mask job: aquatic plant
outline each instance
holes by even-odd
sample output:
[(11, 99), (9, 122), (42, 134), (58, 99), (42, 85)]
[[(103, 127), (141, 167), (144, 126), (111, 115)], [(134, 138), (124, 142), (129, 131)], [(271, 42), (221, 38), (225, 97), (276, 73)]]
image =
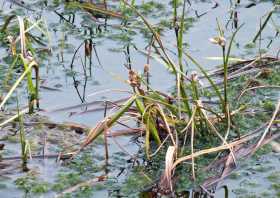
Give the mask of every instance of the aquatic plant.
[[(250, 135), (241, 136), (238, 128), (235, 124), (235, 117), (245, 109), (243, 105), (238, 106), (234, 105), (234, 109), (230, 108), (230, 100), (228, 95), (229, 89), (229, 75), (230, 67), (229, 62), (232, 45), (235, 37), (238, 31), (243, 25), (237, 28), (229, 40), (228, 46), (224, 37), (224, 33), (221, 26), (218, 21), (219, 36), (210, 40), (222, 48), (223, 69), (219, 72), (222, 76), (223, 91), (220, 91), (220, 87), (215, 80), (215, 76), (212, 76), (190, 55), (183, 48), (184, 15), (185, 11), (186, 1), (183, 4), (183, 13), (178, 25), (177, 21), (178, 15), (176, 1), (173, 1), (174, 15), (174, 26), (177, 45), (178, 64), (175, 63), (168, 54), (157, 30), (135, 7), (126, 1), (121, 1), (139, 17), (150, 31), (152, 35), (154, 54), (149, 52), (148, 57), (157, 55), (168, 68), (170, 68), (175, 77), (175, 85), (176, 93), (174, 97), (154, 90), (149, 86), (146, 91), (142, 86), (146, 83), (139, 73), (128, 67), (129, 78), (128, 82), (131, 86), (134, 93), (133, 100), (130, 99), (129, 106), (124, 105), (125, 111), (122, 110), (117, 114), (119, 118), (131, 109), (134, 102), (138, 114), (137, 117), (145, 127), (145, 142), (146, 158), (150, 159), (156, 155), (162, 149), (166, 149), (165, 170), (161, 178), (159, 185), (160, 190), (163, 194), (173, 192), (173, 187), (172, 176), (178, 167), (186, 161), (191, 159), (191, 166), (192, 178), (195, 179), (196, 171), (195, 159), (203, 155), (209, 155), (215, 153), (224, 153), (225, 150), (229, 151), (225, 158), (224, 170), (221, 175), (222, 179), (232, 168), (236, 163), (236, 152), (235, 147), (259, 137), (257, 143), (250, 149), (249, 153), (253, 153), (258, 148), (265, 143), (265, 138), (274, 121), (279, 110), (278, 104), (270, 121), (266, 128), (261, 135), (257, 133)], [(203, 100), (204, 97), (203, 92), (204, 88), (199, 83), (199, 78), (197, 74), (192, 74), (190, 77), (186, 75), (183, 66), (183, 55), (200, 70), (210, 85), (210, 89), (213, 98), (219, 98), (218, 105), (207, 105)], [(88, 144), (104, 131), (104, 126), (96, 134), (96, 128), (90, 133), (87, 140), (84, 145)], [(206, 141), (211, 141), (210, 148), (201, 144)], [(235, 132), (240, 137), (235, 139), (230, 133)], [(157, 149), (153, 150), (154, 146), (154, 141), (158, 145)], [(110, 122), (110, 126), (113, 126), (117, 120)], [(147, 72), (148, 68), (146, 65), (144, 71)], [(101, 122), (97, 128), (102, 125)]]
[[(39, 26), (40, 24), (44, 24), (43, 20), (38, 20), (40, 21), (33, 22), (29, 19), (24, 19), (18, 16), (12, 15), (13, 16), (8, 17), (5, 23), (2, 27), (2, 31), (5, 32), (6, 37), (7, 36), (10, 48), (12, 54), (11, 54), (14, 60), (10, 67), (12, 73), (14, 69), (16, 64), (22, 65), (23, 74), (20, 76), (8, 92), (1, 102), (0, 107), (1, 109), (14, 92), (15, 90), (24, 79), (26, 76), (27, 80), (27, 89), (29, 93), (29, 112), (32, 113), (35, 105), (38, 109), (39, 107), (39, 66), (34, 57), (34, 50), (30, 41), (35, 38), (35, 37), (29, 32), (35, 28), (44, 34), (48, 36), (44, 29)], [(14, 27), (12, 23), (14, 19), (18, 19), (18, 25), (19, 29), (17, 33), (18, 35), (14, 33), (15, 32), (10, 33), (9, 26), (10, 25)], [(32, 79), (32, 78), (32, 68), (35, 72), (35, 86)], [(17, 43), (20, 42), (20, 50), (17, 49)], [(9, 34), (15, 34), (16, 37), (10, 35)]]
[(17, 103), (17, 107), (18, 111), (17, 114), (19, 126), (19, 132), (21, 148), (21, 153), (22, 165), (22, 169), (23, 171), (27, 171), (29, 170), (27, 166), (27, 164), (28, 156), (31, 155), (30, 147), (29, 143), (26, 139), (23, 123), (23, 115), (21, 114), (20, 113), (18, 104)]

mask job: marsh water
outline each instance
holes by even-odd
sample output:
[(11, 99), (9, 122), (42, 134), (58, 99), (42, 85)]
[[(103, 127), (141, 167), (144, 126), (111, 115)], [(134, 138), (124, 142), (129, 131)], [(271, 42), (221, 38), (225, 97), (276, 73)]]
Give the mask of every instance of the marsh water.
[[(67, 3), (53, 0), (27, 0), (21, 1), (17, 4), (10, 0), (0, 0), (0, 24), (4, 23), (6, 17), (12, 15), (27, 16), (34, 21), (41, 19), (48, 25), (49, 40), (44, 36), (41, 40), (48, 40), (45, 46), (38, 44), (39, 53), (37, 59), (40, 66), (40, 77), (41, 81), (40, 96), (41, 110), (39, 114), (44, 118), (57, 123), (72, 122), (83, 124), (89, 127), (94, 127), (98, 121), (102, 119), (104, 114), (103, 110), (94, 110), (99, 107), (94, 105), (85, 105), (70, 109), (66, 107), (83, 104), (89, 104), (93, 101), (117, 100), (129, 94), (124, 91), (131, 89), (127, 83), (127, 70), (125, 65), (130, 64), (136, 70), (142, 70), (147, 60), (143, 53), (150, 42), (145, 36), (145, 31), (139, 21), (130, 21), (129, 28), (124, 27), (121, 20), (112, 18), (98, 18), (92, 13), (82, 10), (73, 10), (67, 6)], [(184, 39), (186, 50), (203, 65), (206, 69), (211, 70), (222, 63), (220, 50), (208, 40), (217, 35), (217, 18), (225, 28), (225, 35), (230, 36), (237, 26), (244, 24), (238, 33), (234, 43), (232, 56), (241, 59), (248, 59), (260, 53), (276, 56), (280, 46), (280, 40), (275, 25), (279, 28), (280, 14), (278, 10), (272, 17), (275, 24), (269, 23), (261, 34), (261, 39), (254, 44), (252, 42), (266, 16), (273, 7), (275, 2), (271, 1), (243, 1), (233, 6), (230, 1), (218, 1), (218, 7), (214, 1), (204, 1), (194, 0), (187, 10), (186, 31)], [(66, 165), (58, 163), (53, 159), (31, 159), (29, 165), (37, 178), (34, 182), (42, 183), (43, 193), (27, 192), (16, 184), (16, 180), (27, 175), (19, 170), (7, 173), (0, 173), (0, 197), (53, 197), (58, 193), (52, 186), (63, 184), (61, 189), (69, 187), (74, 184), (67, 180), (74, 179), (77, 183), (104, 174), (103, 159), (104, 149), (102, 144), (95, 143), (84, 154), (76, 159), (75, 165)], [(221, 186), (226, 186), (229, 191), (228, 197), (276, 197), (279, 189), (270, 186), (279, 183), (280, 176), (279, 172), (280, 156), (276, 153), (269, 154), (240, 163), (240, 167), (234, 175), (238, 176), (226, 179)], [(109, 140), (109, 149), (110, 161), (108, 182), (92, 189), (84, 189), (72, 196), (81, 197), (137, 197), (138, 193), (133, 191), (134, 186), (126, 186), (124, 190), (119, 191), (127, 181), (132, 169), (132, 163), (127, 163), (138, 151), (141, 146), (136, 144), (131, 137), (120, 137)], [(170, 26), (172, 19), (172, 7), (168, 1), (139, 1), (135, 4), (152, 2), (149, 6), (138, 7), (149, 21), (155, 24), (162, 24), (162, 40), (170, 51), (176, 53), (174, 31)], [(157, 59), (151, 59), (150, 78), (151, 85), (154, 89), (172, 92), (172, 84), (175, 79)], [(5, 46), (0, 46), (0, 78), (4, 76), (9, 64), (9, 52)], [(19, 155), (16, 144), (5, 142), (6, 146), (5, 156), (15, 156)], [(94, 49), (90, 58), (85, 56), (85, 52), (83, 44), (86, 40), (93, 43)], [(23, 87), (18, 92), (22, 106), (27, 105), (26, 91)], [(216, 192), (216, 197), (224, 197), (224, 187)], [(113, 1), (109, 4), (113, 8), (118, 6), (118, 1)], [(271, 181), (269, 176), (278, 174), (278, 179)], [(188, 63), (189, 71), (196, 70), (194, 65)], [(11, 102), (10, 108), (14, 107), (15, 103)], [(43, 36), (38, 33), (39, 40)], [(51, 47), (51, 51), (43, 51)], [(65, 107), (65, 110), (55, 111)], [(129, 150), (129, 154), (122, 150)], [(16, 164), (20, 161), (11, 161)]]

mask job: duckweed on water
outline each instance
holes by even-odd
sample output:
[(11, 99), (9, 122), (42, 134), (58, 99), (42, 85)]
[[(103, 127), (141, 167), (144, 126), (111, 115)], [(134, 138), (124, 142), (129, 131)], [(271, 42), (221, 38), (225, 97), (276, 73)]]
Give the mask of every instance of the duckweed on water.
[(149, 185), (153, 184), (153, 182), (151, 179), (150, 175), (146, 172), (145, 168), (141, 167), (137, 167), (136, 170), (133, 171), (127, 179), (126, 182), (126, 184), (122, 187), (121, 192), (123, 192), (125, 196), (126, 195), (134, 194), (136, 195), (140, 192), (145, 190)]
[(267, 179), (272, 182), (276, 183), (280, 183), (280, 171), (274, 171), (276, 172), (272, 172), (271, 175), (268, 176)]
[(246, 190), (246, 188), (236, 188), (238, 189), (234, 189), (233, 191), (236, 195), (240, 195), (245, 194), (249, 191)]
[(80, 173), (76, 172), (72, 172), (68, 173), (69, 172), (63, 172), (65, 173), (60, 173), (57, 175), (57, 179), (55, 184), (53, 185), (52, 189), (59, 192), (66, 189), (79, 183), (83, 181), (82, 180)]
[(255, 188), (260, 187), (260, 184), (256, 183), (258, 182), (255, 182), (248, 180), (245, 179), (245, 180), (241, 182), (241, 185), (246, 187)]
[[(70, 163), (68, 166), (70, 168), (77, 171), (82, 175), (88, 176), (95, 173), (99, 172), (104, 169), (98, 162), (104, 160), (104, 156), (101, 156), (98, 158), (97, 154), (96, 154), (92, 152), (91, 153), (85, 152), (85, 153), (80, 156), (79, 156), (72, 161)], [(97, 159), (95, 160), (92, 159)]]
[(33, 173), (28, 173), (27, 175), (17, 179), (15, 181), (16, 186), (20, 189), (24, 191), (26, 195), (31, 195), (35, 196), (37, 194), (42, 194), (48, 192), (50, 189), (50, 184), (46, 182), (41, 181), (37, 176), (32, 174)]

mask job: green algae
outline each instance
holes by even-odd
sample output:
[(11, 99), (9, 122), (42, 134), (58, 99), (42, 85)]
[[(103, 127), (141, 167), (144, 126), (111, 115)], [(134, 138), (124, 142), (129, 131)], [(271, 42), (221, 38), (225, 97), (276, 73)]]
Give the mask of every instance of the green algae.
[(276, 172), (272, 172), (267, 178), (270, 182), (276, 183), (280, 183), (280, 171), (274, 171)]
[(28, 174), (15, 180), (15, 183), (18, 188), (24, 191), (26, 195), (39, 194), (43, 194), (49, 191), (50, 187), (50, 184), (41, 180), (39, 180), (37, 176), (32, 174), (33, 173), (28, 173)]

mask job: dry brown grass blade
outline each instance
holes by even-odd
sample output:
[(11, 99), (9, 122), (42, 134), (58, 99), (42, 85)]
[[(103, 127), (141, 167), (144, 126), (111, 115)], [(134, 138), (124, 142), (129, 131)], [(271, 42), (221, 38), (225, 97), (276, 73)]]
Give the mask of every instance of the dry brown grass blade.
[[(205, 110), (203, 109), (201, 109), (201, 111), (203, 115), (210, 127), (222, 141), (224, 145), (225, 143), (226, 147), (228, 145), (228, 149), (229, 149), (234, 161), (236, 161), (235, 158), (234, 153), (232, 147), (229, 146), (226, 140), (218, 131), (211, 121), (209, 119)], [(202, 102), (201, 101), (197, 101), (198, 105), (199, 106), (203, 106)]]
[[(242, 71), (250, 70), (250, 69), (258, 67), (254, 64), (257, 63), (260, 59), (264, 62), (266, 62), (270, 63), (275, 61), (279, 61), (280, 60), (276, 57), (274, 57), (263, 55), (261, 56), (263, 57), (255, 57), (257, 58), (241, 61), (239, 61), (235, 63), (230, 64), (228, 68), (231, 75), (236, 75), (240, 73), (242, 73)], [(209, 76), (214, 77), (214, 76), (223, 75), (223, 69), (220, 68), (212, 71), (210, 71)], [(204, 78), (204, 76), (200, 76), (199, 78)], [(262, 65), (262, 67), (264, 66), (266, 65)]]
[[(93, 101), (91, 102), (84, 103), (82, 104), (74, 105), (66, 107), (64, 107), (48, 111), (50, 113), (56, 112), (60, 112), (76, 109), (86, 107), (97, 105), (101, 106), (105, 106), (104, 105), (106, 101)], [(130, 98), (128, 97), (120, 99), (119, 100), (113, 101), (110, 103), (118, 104), (126, 101)]]
[(13, 121), (18, 118), (18, 116), (22, 115), (28, 112), (29, 110), (30, 109), (26, 108), (22, 110), (17, 114), (16, 114), (10, 118), (6, 119), (4, 122), (0, 123), (0, 128)]
[(237, 166), (236, 165), (232, 156), (233, 155), (228, 155), (224, 168), (222, 173), (221, 178), (223, 178), (230, 173), (233, 168)]
[(89, 130), (89, 127), (84, 125), (72, 122), (56, 123), (48, 123), (46, 122), (41, 124), (50, 125), (55, 124), (55, 125), (69, 128), (76, 131), (76, 132), (80, 132), (83, 133)]
[(279, 88), (280, 90), (280, 86), (274, 85), (260, 85), (262, 86), (257, 86), (248, 88), (243, 90), (239, 95), (237, 98), (237, 100), (241, 100), (239, 99), (247, 92), (251, 90), (254, 90), (262, 88)]
[(150, 158), (154, 157), (160, 150), (168, 139), (169, 137), (169, 135), (166, 136), (166, 137), (158, 147), (155, 152), (149, 155)]
[(130, 128), (132, 129), (128, 129), (116, 130), (113, 132), (108, 133), (107, 136), (108, 137), (116, 137), (120, 136), (133, 135), (139, 135), (144, 133), (145, 131), (145, 129), (141, 128)]
[(175, 138), (174, 138), (169, 125), (167, 121), (167, 119), (164, 112), (162, 108), (159, 104), (156, 104), (156, 105), (158, 108), (159, 113), (162, 118), (166, 129), (168, 133), (171, 138), (173, 145), (174, 146), (178, 147), (177, 146), (175, 140)]
[(108, 165), (109, 157), (109, 150), (108, 143), (108, 139), (107, 135), (109, 130), (108, 131), (108, 127), (105, 122), (104, 137), (104, 142), (105, 156), (105, 162), (106, 166)]
[(280, 99), (279, 99), (274, 112), (272, 117), (269, 123), (262, 136), (255, 147), (255, 151), (256, 150), (262, 145), (262, 143), (266, 136), (272, 126), (275, 119), (276, 119), (277, 115), (280, 110)]
[(37, 67), (36, 66), (37, 63), (34, 61), (32, 61), (29, 65), (28, 67), (17, 80), (14, 84), (10, 89), (8, 93), (6, 95), (2, 100), (0, 105), (0, 109), (2, 109), (5, 104), (10, 97), (11, 95), (22, 81), (24, 78), (33, 67)]
[(80, 4), (75, 3), (75, 6), (82, 8), (91, 14), (92, 14), (92, 12), (98, 13), (113, 17), (120, 18), (120, 19), (124, 18), (121, 13), (119, 13), (109, 10), (105, 7), (102, 7), (98, 5), (92, 3), (88, 3), (87, 2), (83, 3), (78, 3)]
[[(33, 160), (34, 159), (51, 158), (57, 158), (59, 160), (64, 160), (69, 159), (76, 153), (64, 153), (66, 154), (58, 153), (54, 153), (56, 154), (38, 155), (33, 155), (31, 156)], [(20, 160), (21, 160), (22, 156), (11, 156), (9, 157), (4, 157), (0, 159), (3, 161)]]
[(82, 149), (88, 145), (94, 140), (103, 132), (106, 127), (106, 122), (108, 121), (106, 117), (104, 120), (100, 122), (92, 129), (90, 131), (86, 139), (82, 144), (81, 149)]
[(121, 117), (125, 114), (132, 105), (134, 102), (136, 98), (136, 96), (134, 95), (128, 100), (126, 102), (118, 111), (111, 116), (106, 117), (103, 121), (99, 122), (92, 130), (91, 129), (86, 139), (81, 145), (81, 148), (76, 152), (78, 153), (84, 148), (92, 142), (100, 135), (106, 130), (109, 130), (113, 125), (117, 123), (120, 118)]
[(63, 197), (67, 194), (72, 193), (78, 190), (83, 187), (88, 186), (90, 187), (100, 182), (105, 182), (103, 181), (107, 180), (107, 176), (106, 175), (102, 175), (102, 176), (97, 177), (86, 181), (81, 183), (77, 184), (76, 185), (71, 187), (56, 195), (55, 198)]
[(251, 68), (249, 67), (254, 67), (254, 64), (261, 59), (261, 57), (257, 57), (257, 58), (254, 59), (256, 60), (253, 60), (246, 65), (242, 67), (231, 73), (231, 75), (234, 75), (239, 73), (245, 70), (246, 69)]
[[(218, 184), (218, 182), (222, 181), (223, 179), (231, 174), (235, 168), (236, 167), (232, 165), (234, 164), (230, 155), (228, 155), (223, 158), (218, 160), (214, 163), (212, 167), (215, 166), (221, 166), (225, 161), (224, 170), (222, 174), (214, 177), (209, 178), (203, 182), (203, 186), (206, 188), (210, 188)], [(237, 158), (240, 159), (248, 156), (254, 154), (255, 150), (254, 148), (255, 146), (254, 144), (247, 147), (241, 146), (243, 145), (238, 145), (236, 149), (235, 148), (235, 153), (237, 153)], [(261, 145), (262, 146), (263, 146), (271, 141), (280, 137), (280, 134), (276, 134), (272, 136), (265, 138)]]
[[(247, 134), (240, 137), (242, 139), (246, 137), (252, 136), (252, 135), (256, 137), (257, 136), (261, 134), (261, 131), (265, 129), (268, 124), (269, 123), (266, 123), (261, 126), (257, 128), (251, 132)], [(218, 160), (217, 159), (212, 162), (206, 167), (202, 170), (204, 171), (207, 171), (214, 167), (217, 167), (225, 162), (227, 158), (227, 156), (224, 157)], [(242, 144), (238, 144), (240, 145), (234, 146), (235, 155), (236, 153), (237, 158), (240, 158), (240, 156), (244, 157), (248, 154), (243, 154), (245, 153), (242, 148), (245, 148), (241, 146), (243, 145)]]
[(189, 155), (182, 157), (178, 158), (174, 163), (172, 168), (174, 169), (176, 166), (185, 161), (192, 159), (192, 157), (196, 158), (202, 155), (208, 154), (225, 150), (229, 150), (228, 149), (241, 144), (249, 141), (255, 138), (255, 137), (260, 134), (251, 134), (253, 135), (243, 137), (243, 138), (237, 140), (230, 143), (227, 144), (229, 145), (222, 145), (217, 147), (201, 150), (194, 153), (192, 154), (194, 155)]
[(25, 30), (24, 21), (22, 17), (18, 16), (18, 17), (20, 32), (21, 53), (25, 59), (26, 56), (26, 43)]
[(193, 155), (194, 153), (194, 134), (195, 130), (194, 132), (195, 126), (195, 124), (192, 120), (191, 135), (191, 153), (192, 159), (191, 157), (192, 163), (192, 176), (195, 181), (196, 176), (195, 175), (195, 164)]
[[(186, 144), (187, 139), (187, 135), (188, 129), (194, 121), (195, 116), (197, 111), (197, 106), (194, 106), (192, 110), (192, 115), (186, 126), (181, 132), (182, 133), (186, 131), (185, 136), (184, 134), (184, 139), (182, 148), (184, 148)], [(182, 151), (183, 153), (183, 150)]]
[(173, 191), (172, 178), (173, 167), (174, 159), (176, 151), (176, 147), (174, 146), (169, 146), (166, 153), (165, 162), (165, 169), (164, 173), (161, 178), (160, 183), (160, 189), (166, 193), (172, 192)]

